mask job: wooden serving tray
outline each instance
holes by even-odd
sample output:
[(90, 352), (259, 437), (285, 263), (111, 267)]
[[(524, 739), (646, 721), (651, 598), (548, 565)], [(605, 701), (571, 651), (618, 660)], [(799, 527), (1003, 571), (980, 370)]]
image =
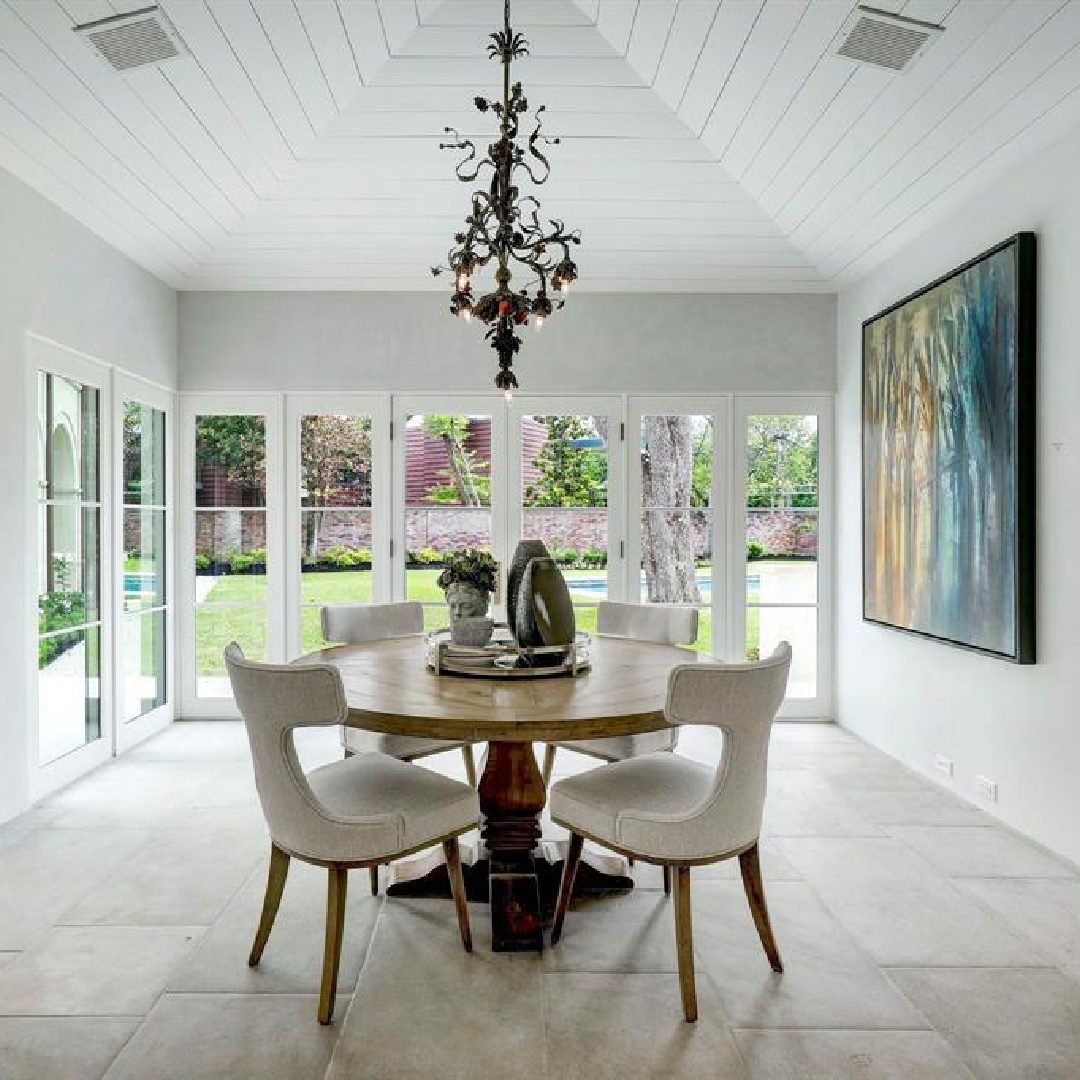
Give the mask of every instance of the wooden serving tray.
[[(438, 673), (502, 679), (543, 678), (566, 675), (576, 676), (589, 669), (591, 637), (583, 632), (577, 634), (574, 644), (569, 645), (520, 647), (506, 631), (496, 630), (496, 639), (483, 646), (463, 646), (452, 644), (449, 629), (440, 629), (427, 634), (427, 665)], [(553, 658), (540, 666), (533, 662), (540, 657)]]

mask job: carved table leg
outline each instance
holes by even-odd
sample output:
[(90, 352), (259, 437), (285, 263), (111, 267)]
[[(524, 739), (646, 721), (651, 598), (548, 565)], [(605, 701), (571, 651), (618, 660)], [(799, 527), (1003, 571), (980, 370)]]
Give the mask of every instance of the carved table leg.
[(489, 853), (489, 878), (492, 927), (492, 947), (494, 951), (543, 950), (543, 923), (534, 853), (541, 836), (539, 816), (546, 802), (545, 788), (530, 742), (491, 742), (478, 790), (480, 807), (484, 818), (480, 832)]

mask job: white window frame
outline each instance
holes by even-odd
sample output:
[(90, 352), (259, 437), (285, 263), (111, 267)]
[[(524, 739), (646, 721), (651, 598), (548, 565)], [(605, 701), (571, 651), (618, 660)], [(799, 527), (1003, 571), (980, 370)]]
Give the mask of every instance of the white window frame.
[(521, 418), (527, 415), (578, 416), (604, 415), (609, 423), (607, 494), (608, 528), (607, 599), (624, 600), (626, 573), (626, 511), (624, 503), (626, 462), (625, 441), (625, 402), (622, 396), (530, 395), (515, 395), (511, 405), (507, 406), (507, 445), (506, 466), (508, 485), (507, 500), (507, 539), (515, 544), (522, 531), (523, 509)]
[[(729, 543), (730, 577), (728, 622), (735, 643), (746, 643), (745, 577), (746, 573), (746, 431), (749, 416), (764, 414), (815, 415), (818, 419), (819, 460), (818, 520), (817, 649), (816, 696), (804, 698), (787, 698), (777, 716), (784, 719), (823, 719), (832, 716), (833, 631), (834, 485), (834, 396), (830, 394), (757, 394), (735, 396), (731, 440), (732, 483)], [(744, 651), (745, 645), (736, 644), (733, 652)], [(795, 607), (815, 607), (810, 603)]]
[[(36, 801), (107, 761), (116, 751), (116, 720), (114, 703), (112, 639), (114, 634), (113, 591), (113, 523), (109, 508), (114, 505), (112, 458), (112, 371), (106, 362), (36, 334), (27, 333), (25, 382), (27, 430), (25, 474), (27, 483), (25, 628), (27, 684), (26, 705), (28, 716), (27, 774), (31, 801)], [(38, 647), (38, 593), (40, 542), (38, 534), (38, 477), (39, 455), (37, 412), (37, 373), (41, 371), (75, 381), (98, 390), (99, 458), (98, 462), (99, 550), (99, 704), (101, 731), (99, 738), (47, 763), (40, 762), (40, 741)]]
[(199, 697), (196, 655), (197, 616), (194, 585), (195, 533), (195, 447), (196, 417), (204, 415), (261, 415), (265, 417), (266, 445), (267, 634), (268, 659), (271, 663), (285, 660), (284, 633), (285, 621), (283, 559), (284, 519), (282, 429), (283, 394), (224, 393), (182, 394), (178, 480), (182, 494), (181, 515), (177, 530), (179, 541), (177, 602), (179, 634), (176, 640), (180, 673), (180, 715), (187, 719), (236, 719), (239, 715), (233, 697)]
[[(407, 394), (395, 395), (392, 400), (392, 448), (393, 468), (392, 555), (391, 564), (392, 598), (404, 601), (406, 585), (406, 540), (405, 523), (407, 419), (412, 414), (478, 415), (491, 417), (491, 473), (490, 477), (492, 536), (492, 553), (501, 568), (505, 567), (507, 556), (507, 405), (502, 395), (445, 393), (436, 395)], [(499, 617), (506, 617), (501, 596), (496, 596), (496, 605), (500, 610)]]
[(626, 433), (627, 506), (629, 539), (625, 590), (630, 603), (640, 603), (640, 572), (642, 553), (642, 484), (638, 458), (642, 418), (646, 416), (679, 415), (711, 415), (713, 419), (713, 466), (711, 486), (711, 506), (713, 517), (712, 589), (711, 593), (712, 635), (711, 656), (716, 659), (736, 659), (726, 616), (730, 574), (728, 548), (731, 486), (729, 480), (731, 469), (730, 440), (731, 398), (727, 395), (633, 395), (628, 398)]
[(124, 552), (122, 539), (116, 546), (113, 605), (116, 613), (115, 632), (112, 636), (112, 668), (114, 672), (114, 695), (117, 750), (122, 752), (160, 731), (174, 720), (177, 694), (176, 591), (175, 497), (176, 493), (174, 394), (152, 383), (129, 374), (117, 372), (113, 386), (113, 400), (116, 404), (113, 421), (113, 489), (116, 495), (112, 516), (113, 536), (123, 538), (124, 493), (123, 482), (123, 404), (131, 400), (158, 410), (165, 414), (165, 440), (164, 457), (165, 479), (165, 652), (166, 662), (165, 703), (129, 722), (121, 717), (123, 625)]
[(285, 464), (286, 504), (285, 555), (285, 652), (288, 659), (301, 655), (301, 493), (300, 422), (302, 417), (310, 415), (369, 417), (371, 421), (372, 467), (372, 598), (375, 603), (392, 600), (393, 590), (390, 554), (391, 520), (394, 505), (391, 493), (390, 401), (387, 395), (367, 394), (289, 394), (286, 399)]

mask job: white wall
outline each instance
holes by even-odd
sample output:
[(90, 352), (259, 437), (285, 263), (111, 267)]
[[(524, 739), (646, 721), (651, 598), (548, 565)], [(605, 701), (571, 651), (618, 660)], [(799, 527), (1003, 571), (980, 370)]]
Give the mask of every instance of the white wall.
[[(839, 308), (838, 493), (838, 714), (841, 723), (932, 779), (945, 780), (932, 770), (935, 752), (956, 760), (955, 791), (971, 798), (973, 777), (980, 773), (999, 782), (999, 803), (986, 808), (1054, 850), (1080, 862), (1080, 664), (1076, 657), (1080, 622), (1080, 489), (1077, 484), (1080, 447), (1080, 208), (1080, 133), (1075, 133), (1003, 178), (926, 236), (903, 250), (871, 275), (841, 295)], [(1006, 237), (1023, 230), (1035, 230), (1038, 243), (1038, 665), (1019, 667), (867, 624), (861, 621), (860, 322)]]
[(176, 386), (177, 310), (175, 293), (9, 174), (0, 169), (0, 356), (0, 504), (5, 514), (0, 533), (0, 681), (4, 701), (0, 713), (0, 822), (26, 807), (27, 797), (27, 749), (24, 593), (27, 575), (33, 575), (35, 553), (25, 551), (23, 518), (26, 513), (25, 461), (28, 418), (25, 414), (26, 333), (32, 331), (170, 387)]
[[(819, 295), (613, 296), (575, 293), (539, 334), (528, 327), (515, 367), (523, 392), (832, 391), (835, 387), (836, 297)], [(181, 389), (218, 390), (491, 391), (497, 363), (480, 326), (452, 319), (443, 293), (182, 293), (180, 300)]]

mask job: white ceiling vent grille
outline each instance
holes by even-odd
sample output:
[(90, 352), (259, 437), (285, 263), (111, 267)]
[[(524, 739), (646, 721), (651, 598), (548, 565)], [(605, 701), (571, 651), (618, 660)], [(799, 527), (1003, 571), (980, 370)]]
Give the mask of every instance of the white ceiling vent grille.
[(943, 31), (943, 27), (866, 6), (859, 6), (840, 31), (840, 43), (836, 49), (836, 54), (858, 62), (897, 72), (906, 71)]
[(185, 43), (160, 7), (152, 6), (123, 14), (112, 16), (74, 27), (75, 31), (86, 38), (106, 62), (116, 71), (124, 73), (189, 53)]

